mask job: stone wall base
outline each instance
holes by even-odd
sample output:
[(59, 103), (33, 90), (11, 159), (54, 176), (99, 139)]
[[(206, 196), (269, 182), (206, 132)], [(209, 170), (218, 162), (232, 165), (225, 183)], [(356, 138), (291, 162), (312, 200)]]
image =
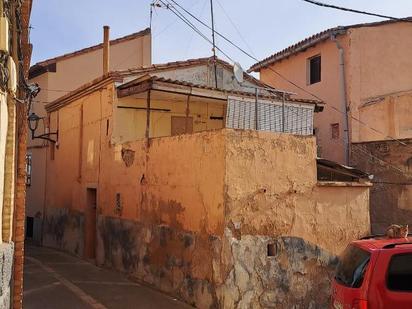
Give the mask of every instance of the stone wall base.
[(81, 212), (73, 211), (63, 208), (48, 208), (44, 223), (43, 242), (44, 246), (58, 249), (66, 251), (83, 258), (84, 250), (84, 216)]
[(0, 246), (0, 309), (10, 309), (11, 293), (11, 282), (13, 265), (14, 243), (1, 243)]

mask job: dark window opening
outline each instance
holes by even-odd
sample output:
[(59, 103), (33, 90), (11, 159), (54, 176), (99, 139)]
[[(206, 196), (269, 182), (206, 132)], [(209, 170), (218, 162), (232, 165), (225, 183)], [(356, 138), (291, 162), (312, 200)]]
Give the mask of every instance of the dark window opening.
[(309, 64), (308, 62), (309, 75), (308, 73), (309, 80), (309, 84), (312, 84), (317, 83), (321, 81), (321, 56), (319, 55), (308, 59)]
[(387, 285), (388, 289), (395, 291), (401, 291), (412, 292), (412, 254), (400, 254), (398, 255), (394, 255), (391, 260), (388, 268)]
[(276, 248), (276, 244), (272, 243), (270, 244), (268, 244), (267, 247), (267, 256), (276, 256), (276, 252), (277, 252)]
[(34, 218), (32, 217), (26, 217), (26, 238), (33, 238), (34, 222)]
[(370, 253), (350, 244), (345, 250), (340, 258), (335, 276), (335, 278), (338, 283), (351, 288), (357, 288), (361, 287), (367, 267), (369, 263), (370, 257)]

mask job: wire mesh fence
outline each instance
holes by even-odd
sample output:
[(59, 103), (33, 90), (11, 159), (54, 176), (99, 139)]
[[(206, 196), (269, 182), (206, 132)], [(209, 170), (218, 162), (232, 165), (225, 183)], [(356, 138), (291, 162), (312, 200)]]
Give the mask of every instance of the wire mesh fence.
[(275, 102), (258, 100), (258, 102), (254, 102), (250, 100), (243, 100), (239, 98), (228, 98), (226, 118), (226, 127), (238, 129), (249, 129), (276, 132), (282, 132), (303, 135), (313, 135), (313, 121), (314, 107), (309, 105), (302, 105), (286, 102)]

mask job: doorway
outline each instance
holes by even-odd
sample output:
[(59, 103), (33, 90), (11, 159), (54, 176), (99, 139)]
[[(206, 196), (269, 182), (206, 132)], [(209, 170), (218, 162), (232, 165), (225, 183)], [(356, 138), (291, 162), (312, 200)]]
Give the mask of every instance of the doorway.
[(86, 206), (85, 215), (85, 229), (84, 254), (86, 259), (94, 260), (96, 256), (96, 237), (97, 203), (97, 189), (93, 188), (87, 188)]

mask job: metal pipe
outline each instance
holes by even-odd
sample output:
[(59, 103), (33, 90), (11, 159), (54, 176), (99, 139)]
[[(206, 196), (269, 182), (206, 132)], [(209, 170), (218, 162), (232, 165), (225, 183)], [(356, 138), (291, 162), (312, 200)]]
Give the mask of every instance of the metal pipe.
[(258, 90), (256, 87), (255, 92), (255, 130), (256, 130), (260, 129), (258, 127)]
[(284, 112), (285, 114), (285, 93), (283, 93), (282, 104), (282, 132), (285, 132), (285, 117)]
[(343, 124), (344, 124), (343, 128), (344, 132), (344, 145), (345, 149), (344, 150), (345, 164), (349, 165), (350, 151), (350, 141), (349, 122), (349, 118), (348, 114), (349, 108), (347, 104), (346, 82), (345, 73), (344, 50), (340, 43), (334, 34), (331, 38), (332, 41), (335, 42), (339, 53), (339, 89), (340, 101), (341, 107), (344, 113), (344, 120)]
[(146, 129), (145, 136), (147, 140), (147, 145), (149, 145), (150, 129), (150, 118), (151, 100), (151, 90), (149, 90), (147, 96), (147, 100), (146, 117)]
[(105, 75), (109, 73), (110, 55), (110, 42), (109, 35), (110, 37), (109, 31), (110, 33), (110, 27), (106, 25), (106, 26), (103, 27), (104, 31), (103, 44), (103, 75)]
[(212, 34), (213, 50), (212, 48), (213, 54), (214, 68), (215, 84), (215, 88), (218, 88), (217, 79), (217, 74), (216, 55), (216, 50), (215, 39), (214, 20), (213, 1), (214, 0), (210, 0), (211, 16), (212, 30)]

